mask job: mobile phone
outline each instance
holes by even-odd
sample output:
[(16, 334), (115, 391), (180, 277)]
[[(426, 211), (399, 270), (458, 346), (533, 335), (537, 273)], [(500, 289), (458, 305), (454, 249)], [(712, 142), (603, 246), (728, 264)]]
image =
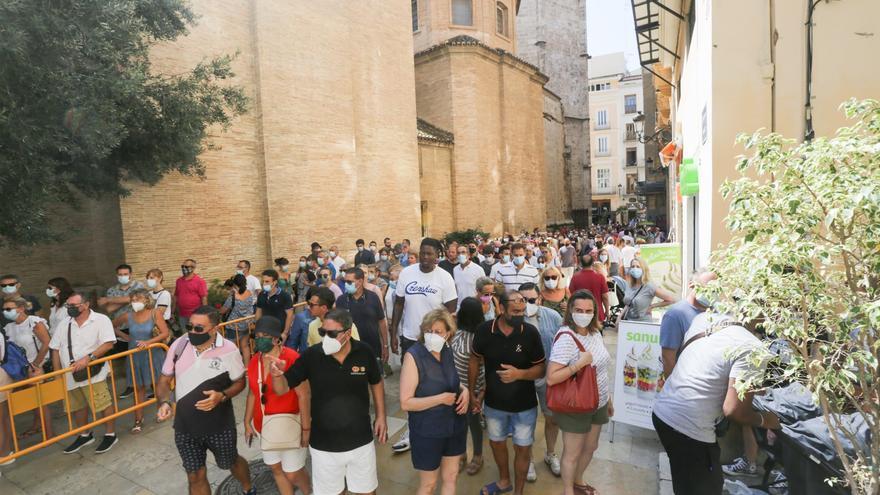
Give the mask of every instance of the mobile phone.
[(253, 440), (253, 436), (251, 436), (248, 440), (247, 442), (248, 448), (252, 448), (251, 447)]

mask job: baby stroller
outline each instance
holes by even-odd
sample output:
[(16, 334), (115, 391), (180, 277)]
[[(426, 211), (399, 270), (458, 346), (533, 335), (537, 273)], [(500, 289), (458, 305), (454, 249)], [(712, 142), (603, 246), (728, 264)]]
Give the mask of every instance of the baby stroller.
[(606, 317), (606, 322), (604, 323), (604, 327), (613, 327), (620, 313), (624, 307), (624, 296), (628, 286), (628, 284), (624, 278), (617, 276), (612, 276), (612, 279), (608, 282), (610, 305), (610, 310)]

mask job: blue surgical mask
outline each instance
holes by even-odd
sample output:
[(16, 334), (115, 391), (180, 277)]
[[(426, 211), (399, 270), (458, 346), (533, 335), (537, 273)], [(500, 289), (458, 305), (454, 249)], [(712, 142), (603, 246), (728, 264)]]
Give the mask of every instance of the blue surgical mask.
[(634, 279), (638, 280), (642, 277), (643, 273), (643, 272), (642, 268), (636, 267), (632, 267), (629, 272), (630, 276)]
[(118, 276), (117, 279), (120, 284), (124, 285), (129, 283), (130, 279), (130, 277), (126, 275), (127, 276)]
[(357, 288), (355, 284), (346, 282), (345, 285), (345, 292), (350, 295), (355, 293), (357, 290)]
[(397, 285), (397, 282), (395, 281), (391, 281), (389, 282), (389, 286), (391, 289), (395, 289)]
[(468, 259), (468, 256), (463, 254), (459, 254), (461, 255), (458, 255), (458, 261), (460, 264), (464, 264), (467, 263)]
[(7, 286), (2, 289), (4, 293), (8, 294), (12, 294), (16, 293), (17, 289), (17, 287), (13, 285), (14, 286)]
[(263, 284), (262, 288), (264, 292), (270, 292), (272, 289), (272, 285), (270, 284)]
[(18, 310), (16, 309), (11, 309), (9, 310), (3, 310), (3, 316), (8, 320), (13, 321), (17, 319), (18, 315)]
[(526, 259), (525, 256), (518, 256), (514, 257), (514, 264), (518, 266), (520, 266), (524, 264)]
[(538, 262), (537, 267), (539, 270), (543, 270), (545, 268), (545, 264), (543, 263), (539, 263)]
[(236, 272), (236, 274), (240, 275), (244, 275), (244, 270), (237, 269)]
[(509, 263), (511, 258), (510, 259), (510, 255), (504, 255), (503, 254), (502, 259), (504, 263)]

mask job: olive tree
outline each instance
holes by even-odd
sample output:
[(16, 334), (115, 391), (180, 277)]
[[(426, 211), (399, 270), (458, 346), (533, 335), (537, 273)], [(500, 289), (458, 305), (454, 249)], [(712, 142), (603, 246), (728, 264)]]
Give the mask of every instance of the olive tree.
[[(738, 137), (748, 154), (739, 158), (737, 168), (742, 176), (723, 185), (720, 193), (731, 202), (726, 223), (734, 239), (713, 254), (711, 265), (720, 278), (706, 289), (717, 299), (719, 308), (743, 320), (761, 321), (768, 337), (786, 342), (791, 351), (778, 378), (802, 383), (815, 395), (843, 466), (846, 479), (829, 481), (846, 484), (853, 494), (880, 493), (880, 381), (878, 377), (880, 314), (880, 151), (880, 102), (875, 100), (849, 101), (841, 105), (852, 125), (838, 130), (835, 136), (802, 143), (771, 133)], [(859, 414), (871, 430), (867, 448), (846, 454), (842, 444), (861, 445), (845, 416)], [(761, 387), (757, 376), (741, 382), (740, 392)], [(753, 353), (755, 361), (766, 358), (764, 349)]]

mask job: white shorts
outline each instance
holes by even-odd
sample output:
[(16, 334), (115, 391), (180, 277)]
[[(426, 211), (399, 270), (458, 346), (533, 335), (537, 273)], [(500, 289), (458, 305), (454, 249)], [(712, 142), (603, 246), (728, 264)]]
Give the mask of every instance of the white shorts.
[(343, 491), (347, 483), (348, 491), (358, 493), (367, 493), (375, 491), (378, 485), (376, 457), (374, 443), (370, 442), (358, 448), (344, 452), (326, 452), (309, 447), (312, 460), (312, 469), (313, 491), (314, 495), (337, 495)]
[(306, 448), (296, 448), (298, 449), (262, 451), (264, 465), (274, 465), (280, 462), (284, 473), (292, 473), (301, 470), (305, 465), (308, 452)]

